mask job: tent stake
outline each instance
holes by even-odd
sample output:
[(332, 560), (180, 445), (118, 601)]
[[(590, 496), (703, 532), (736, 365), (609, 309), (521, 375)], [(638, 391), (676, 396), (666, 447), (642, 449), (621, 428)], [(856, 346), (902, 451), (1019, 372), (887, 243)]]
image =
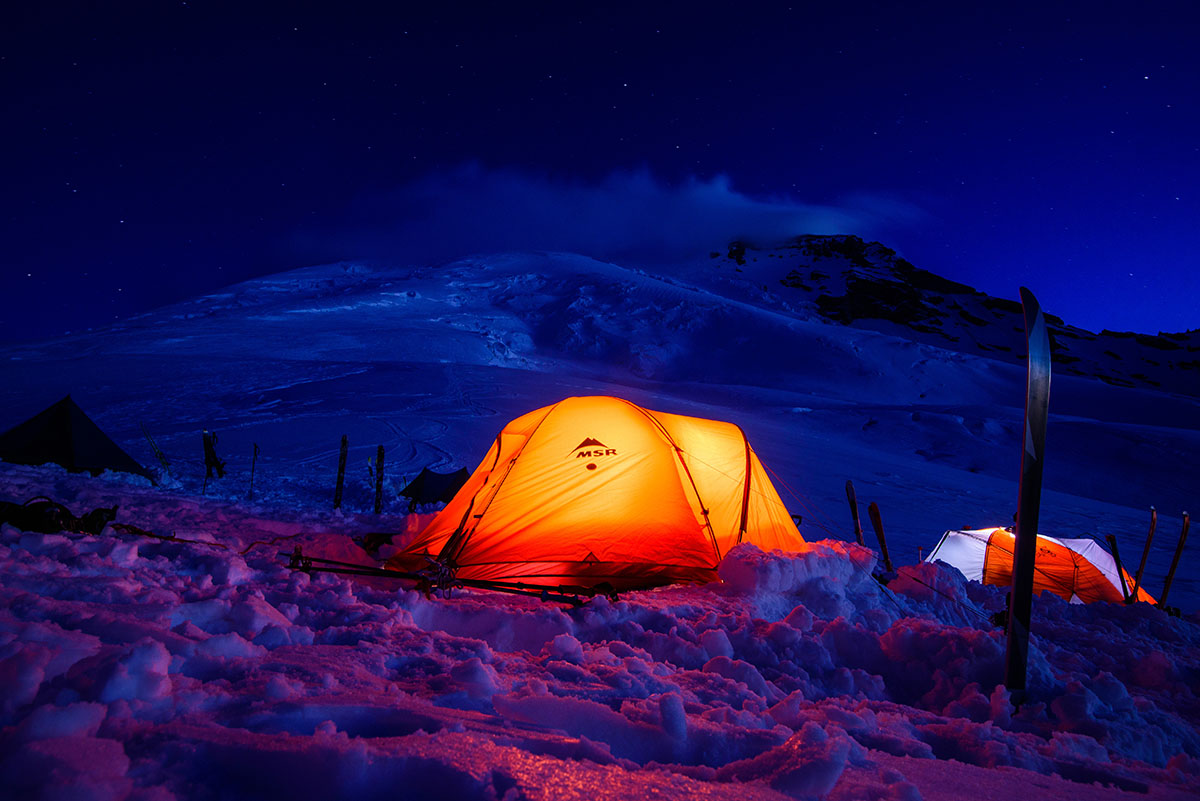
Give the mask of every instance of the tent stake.
[(865, 546), (861, 522), (854, 487), (851, 480), (847, 480), (845, 488), (847, 497), (851, 511), (856, 539), (859, 545)]
[(1136, 601), (1141, 584), (1143, 575), (1151, 545), (1155, 533), (1157, 518), (1157, 513), (1155, 507), (1151, 506), (1151, 521), (1149, 531), (1140, 564), (1135, 577), (1133, 596)]
[(1107, 534), (1106, 538), (1113, 556), (1114, 561), (1124, 602), (1127, 604), (1132, 603), (1134, 599), (1130, 596), (1119, 554), (1116, 538), (1114, 534)]
[(869, 516), (878, 539), (885, 567), (888, 573), (895, 572), (888, 551), (879, 509), (876, 503), (873, 500), (869, 505), (868, 510)]
[(1183, 552), (1190, 525), (1190, 519), (1186, 510), (1183, 514), (1183, 524), (1178, 545), (1176, 550), (1165, 582), (1163, 591), (1158, 603), (1158, 608), (1165, 608), (1168, 594), (1177, 568)]
[(1014, 704), (1018, 706), (1025, 701), (1032, 601), (1043, 468), (1051, 373), (1051, 352), (1046, 320), (1034, 295), (1024, 286), (1020, 290), (1025, 325), (1027, 358), (1027, 380), (1017, 514), (1014, 529), (1015, 538), (1006, 645), (1005, 683)]
[(375, 464), (375, 491), (374, 512), (377, 516), (382, 510), (382, 500), (385, 450), (382, 444), (377, 447), (377, 454)]
[(344, 482), (344, 477), (348, 451), (348, 439), (347, 435), (342, 435), (339, 455), (333, 508), (336, 510), (340, 508), (342, 503)]

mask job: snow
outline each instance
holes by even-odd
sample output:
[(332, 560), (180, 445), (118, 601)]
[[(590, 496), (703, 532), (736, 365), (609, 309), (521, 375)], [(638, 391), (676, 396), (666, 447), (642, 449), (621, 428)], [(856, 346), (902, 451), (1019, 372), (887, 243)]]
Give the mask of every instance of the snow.
[[(15, 418), (38, 410), (26, 387), (47, 386), (48, 402), (69, 385), (88, 413), (147, 465), (136, 421), (143, 420), (171, 460), (172, 474), (157, 488), (136, 477), (0, 464), (0, 498), (18, 502), (44, 494), (79, 512), (117, 504), (118, 519), (166, 538), (141, 537), (112, 526), (98, 535), (26, 532), (0, 525), (0, 787), (5, 797), (129, 799), (303, 798), (592, 799), (1050, 799), (1195, 798), (1200, 791), (1200, 634), (1194, 548), (1189, 547), (1171, 593), (1181, 617), (1145, 605), (1070, 604), (1046, 593), (1034, 603), (1029, 699), (1018, 707), (1002, 684), (1005, 634), (990, 619), (1004, 608), (1004, 591), (968, 582), (945, 564), (918, 562), (946, 528), (1004, 524), (1014, 502), (1020, 366), (817, 319), (807, 307), (767, 291), (761, 262), (746, 276), (611, 265), (573, 256), (540, 254), (479, 259), (433, 268), (320, 267), (258, 280), (99, 333), (0, 351), (0, 411)], [(372, 566), (418, 532), (430, 514), (408, 515), (395, 490), (421, 468), (473, 467), (503, 421), (563, 395), (616, 393), (659, 409), (737, 421), (745, 429), (814, 547), (804, 554), (767, 553), (741, 544), (720, 563), (719, 582), (597, 597), (578, 607), (467, 589), (429, 597), (394, 580), (292, 572), (290, 552)], [(1174, 544), (1165, 509), (1196, 490), (1178, 454), (1197, 440), (1194, 395), (1115, 387), (1067, 375), (1054, 386), (1065, 406), (1051, 421), (1043, 525), (1064, 533), (1118, 531), (1126, 560), (1135, 560), (1155, 492), (1164, 496), (1147, 588), (1159, 590)], [(843, 495), (846, 477), (883, 511), (897, 573), (883, 586), (874, 550), (853, 544)], [(203, 488), (199, 430), (216, 429), (231, 475)], [(387, 445), (386, 509), (374, 516), (367, 463), (379, 441)], [(332, 474), (341, 433), (352, 440), (344, 508), (332, 511)], [(396, 532), (392, 543), (371, 554), (361, 546), (372, 532)], [(762, 338), (780, 340), (780, 351), (738, 358)], [(263, 446), (249, 499), (249, 449)], [(1131, 420), (1129, 393), (1155, 406)]]
[[(262, 532), (249, 507), (210, 501), (212, 542), (181, 543), (110, 532), (99, 535), (28, 535), (6, 526), (0, 537), (0, 643), (5, 705), (0, 770), (21, 792), (72, 793), (87, 785), (95, 797), (207, 797), (213, 786), (258, 787), (256, 776), (282, 775), (264, 797), (321, 791), (336, 797), (384, 797), (397, 780), (462, 798), (501, 796), (515, 786), (528, 797), (632, 797), (650, 791), (706, 797), (813, 798), (939, 798), (941, 773), (923, 762), (1025, 772), (1033, 776), (1133, 790), (1152, 787), (1161, 798), (1184, 798), (1200, 791), (1197, 677), (1200, 673), (1200, 626), (1147, 606), (1073, 605), (1045, 595), (1035, 607), (1030, 702), (1016, 710), (1002, 685), (1003, 635), (985, 617), (1004, 605), (1000, 589), (972, 585), (941, 563), (905, 566), (887, 588), (872, 579), (873, 554), (851, 543), (820, 541), (809, 554), (787, 555), (739, 545), (721, 563), (721, 584), (659, 588), (573, 608), (476, 591), (430, 598), (382, 580), (290, 573), (277, 545), (238, 554)], [(182, 497), (161, 491), (138, 499), (145, 524), (165, 529)], [(92, 480), (15, 466), (25, 481), (87, 486)], [(290, 539), (316, 547), (331, 536), (321, 526), (296, 524)], [(41, 764), (53, 778), (38, 784), (16, 766)], [(212, 573), (242, 576), (237, 582), (212, 581)], [(84, 563), (103, 583), (79, 574)], [(358, 548), (346, 536), (340, 552)]]

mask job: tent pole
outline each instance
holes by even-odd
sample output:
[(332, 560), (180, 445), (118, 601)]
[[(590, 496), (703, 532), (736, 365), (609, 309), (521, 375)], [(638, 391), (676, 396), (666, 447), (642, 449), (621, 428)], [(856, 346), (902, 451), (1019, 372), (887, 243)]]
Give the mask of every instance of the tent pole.
[(1140, 563), (1135, 578), (1133, 597), (1136, 601), (1139, 592), (1152, 541), (1155, 533), (1157, 518), (1157, 513), (1155, 507), (1151, 506), (1151, 521), (1149, 531)]
[(1183, 552), (1190, 525), (1190, 521), (1189, 514), (1185, 511), (1183, 514), (1183, 525), (1179, 541), (1158, 604), (1158, 608), (1165, 608), (1168, 594), (1177, 568)]
[(847, 480), (845, 485), (846, 493), (851, 512), (857, 544), (865, 547), (861, 522), (854, 487), (851, 480)]
[(1119, 584), (1122, 594), (1124, 603), (1129, 604), (1134, 600), (1130, 596), (1119, 554), (1116, 538), (1114, 534), (1107, 534), (1106, 539), (1112, 553), (1118, 576)]

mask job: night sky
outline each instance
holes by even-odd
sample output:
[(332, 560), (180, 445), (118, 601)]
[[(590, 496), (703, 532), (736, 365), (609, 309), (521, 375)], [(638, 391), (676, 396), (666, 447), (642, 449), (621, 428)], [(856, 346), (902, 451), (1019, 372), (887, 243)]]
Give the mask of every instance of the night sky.
[(9, 3), (0, 17), (0, 78), (4, 106), (0, 342), (101, 325), (249, 277), (339, 259), (432, 261), (492, 250), (566, 248), (610, 259), (704, 254), (734, 237), (770, 238), (801, 233), (854, 233), (892, 245), (917, 265), (1007, 298), (1028, 284), (1048, 311), (1090, 330), (1179, 331), (1200, 326), (1200, 55), (1200, 9), (1193, 3), (922, 4), (918, 11), (901, 4), (461, 4)]

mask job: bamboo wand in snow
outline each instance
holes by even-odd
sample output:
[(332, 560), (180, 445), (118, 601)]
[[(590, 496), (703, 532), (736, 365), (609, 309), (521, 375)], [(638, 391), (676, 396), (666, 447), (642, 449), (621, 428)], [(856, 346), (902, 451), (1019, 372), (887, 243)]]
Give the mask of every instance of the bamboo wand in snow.
[(873, 500), (869, 505), (868, 510), (869, 516), (880, 544), (881, 551), (887, 572), (892, 573), (894, 570), (887, 548), (880, 512), (876, 503)]
[(1151, 521), (1149, 531), (1140, 564), (1135, 577), (1133, 596), (1135, 601), (1141, 585), (1143, 574), (1147, 561), (1152, 541), (1156, 530), (1157, 514), (1155, 507), (1150, 508), (1151, 514)]
[(249, 490), (248, 499), (253, 500), (253, 488), (256, 463), (259, 452), (259, 446), (254, 442), (253, 447), (252, 462), (249, 485)]
[(1116, 537), (1112, 534), (1107, 534), (1106, 538), (1113, 556), (1114, 561), (1124, 602), (1128, 604), (1132, 602), (1125, 579), (1125, 576), (1119, 555)]
[(853, 484), (851, 480), (847, 480), (845, 485), (846, 493), (852, 516), (855, 536), (858, 544), (865, 546), (862, 528), (856, 496)]
[(348, 452), (348, 439), (347, 435), (343, 435), (341, 439), (335, 491), (333, 507), (335, 510), (339, 509), (342, 503), (345, 469)]
[(1189, 514), (1185, 511), (1183, 514), (1183, 525), (1178, 545), (1171, 564), (1166, 580), (1163, 591), (1158, 603), (1159, 608), (1165, 608), (1168, 594), (1177, 568), (1183, 552), (1190, 525), (1190, 521)]
[(385, 450), (383, 445), (379, 445), (377, 449), (377, 453), (375, 465), (375, 494), (374, 513), (378, 515), (382, 510), (382, 500)]

